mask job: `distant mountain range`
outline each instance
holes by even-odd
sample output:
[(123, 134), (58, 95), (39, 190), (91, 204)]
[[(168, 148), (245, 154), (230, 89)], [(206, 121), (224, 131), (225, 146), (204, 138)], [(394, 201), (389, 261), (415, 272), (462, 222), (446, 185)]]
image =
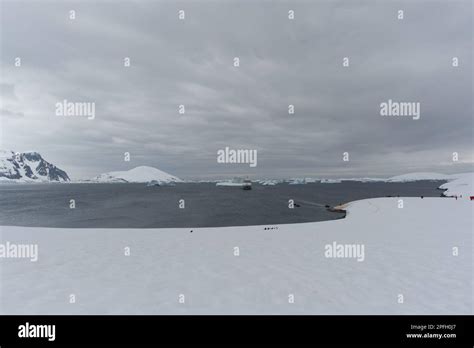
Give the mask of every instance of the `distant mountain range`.
[(29, 152), (17, 153), (10, 151), (0, 150), (0, 182), (4, 181), (11, 182), (68, 182), (70, 179), (66, 172), (45, 160), (38, 152)]
[[(13, 151), (5, 150), (0, 150), (0, 182), (8, 182), (23, 183), (34, 182), (69, 182), (71, 181), (67, 173), (44, 159), (38, 152), (29, 152), (17, 153)], [(155, 182), (156, 184), (163, 183), (183, 182), (179, 178), (153, 167), (145, 166), (140, 166), (126, 171), (115, 171), (102, 174), (95, 177), (84, 182), (109, 183), (144, 183)]]
[[(0, 150), (0, 183), (3, 182), (69, 182), (71, 181), (67, 173), (51, 163), (45, 160), (39, 153), (34, 151), (18, 153), (11, 151)], [(153, 167), (145, 166), (141, 166), (125, 171), (118, 171), (108, 172), (97, 176), (89, 180), (84, 180), (80, 182), (106, 183), (148, 183), (152, 182), (158, 184), (181, 182), (183, 181), (177, 177)], [(420, 172), (395, 176), (387, 179), (381, 178), (362, 178), (340, 179), (297, 178), (277, 180), (268, 179), (262, 180), (252, 180), (263, 185), (274, 185), (278, 183), (299, 184), (305, 184), (318, 182), (325, 183), (338, 183), (342, 181), (381, 182), (405, 182), (423, 180), (445, 180), (449, 181), (457, 179), (471, 173), (461, 174), (444, 174)]]

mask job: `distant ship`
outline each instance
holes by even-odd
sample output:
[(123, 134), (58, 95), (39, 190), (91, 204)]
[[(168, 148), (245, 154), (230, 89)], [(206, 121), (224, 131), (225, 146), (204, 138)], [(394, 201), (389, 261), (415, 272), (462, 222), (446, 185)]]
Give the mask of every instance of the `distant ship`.
[(252, 188), (252, 184), (250, 180), (246, 179), (247, 180), (244, 180), (242, 188), (244, 189), (242, 190), (251, 190)]

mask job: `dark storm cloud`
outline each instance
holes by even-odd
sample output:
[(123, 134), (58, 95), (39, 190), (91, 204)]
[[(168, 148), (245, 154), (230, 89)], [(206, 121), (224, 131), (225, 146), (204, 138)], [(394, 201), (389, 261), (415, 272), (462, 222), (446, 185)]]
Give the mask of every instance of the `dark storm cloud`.
[[(461, 172), (471, 169), (473, 160), (472, 78), (472, 14), (470, 1), (438, 2), (346, 2), (199, 1), (195, 2), (136, 1), (108, 2), (2, 2), (2, 83), (15, 87), (15, 97), (2, 98), (25, 117), (3, 119), (2, 147), (15, 150), (36, 149), (76, 177), (89, 177), (105, 171), (120, 170), (139, 165), (151, 165), (183, 177), (242, 175), (274, 177), (301, 176), (384, 176), (413, 171)], [(258, 167), (216, 164), (216, 151), (226, 147), (258, 149)], [(421, 119), (385, 118), (379, 115), (379, 104), (388, 100), (421, 102)], [(96, 119), (60, 118), (54, 115), (54, 104), (64, 100), (96, 102)], [(451, 160), (452, 152), (459, 152), (461, 162), (454, 165)], [(178, 9), (186, 10), (186, 20), (177, 20)], [(123, 162), (123, 152), (131, 152), (132, 163)], [(13, 67), (14, 57), (22, 57), (22, 67)], [(123, 68), (123, 57), (131, 57), (131, 67)], [(350, 57), (350, 67), (342, 68), (342, 57)], [(452, 57), (459, 57), (460, 67), (451, 67)], [(288, 9), (295, 10), (295, 20), (287, 20)], [(397, 20), (398, 9), (404, 9), (405, 20)], [(295, 104), (295, 115), (288, 115), (288, 104)], [(342, 162), (342, 152), (350, 153), (350, 162)], [(233, 67), (233, 57), (240, 57), (240, 68)], [(76, 20), (69, 20), (69, 10), (76, 10)], [(178, 114), (179, 104), (185, 104), (186, 114)]]

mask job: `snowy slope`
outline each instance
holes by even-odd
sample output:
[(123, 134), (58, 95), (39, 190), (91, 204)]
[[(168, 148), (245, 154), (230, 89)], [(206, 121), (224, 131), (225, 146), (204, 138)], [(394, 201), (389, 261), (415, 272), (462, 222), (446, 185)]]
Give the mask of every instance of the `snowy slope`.
[(443, 194), (445, 196), (461, 196), (468, 197), (474, 195), (474, 183), (474, 173), (445, 174), (433, 173), (411, 173), (392, 177), (386, 181), (391, 182), (404, 182), (422, 180), (446, 180), (449, 181), (438, 188), (446, 190)]
[(70, 180), (66, 172), (60, 169), (54, 165), (44, 160), (40, 154), (36, 152), (30, 152), (16, 153), (12, 151), (0, 150), (0, 182), (66, 182)]
[(405, 182), (409, 181), (428, 180), (446, 180), (450, 179), (453, 175), (435, 173), (425, 172), (415, 172), (417, 173), (412, 173), (400, 175), (392, 177), (387, 180), (389, 182)]
[(178, 178), (156, 168), (147, 166), (140, 166), (127, 171), (118, 171), (106, 173), (100, 175), (92, 179), (92, 181), (103, 183), (128, 182), (129, 183), (146, 183), (151, 181), (164, 182), (181, 182), (181, 179)]
[(457, 174), (453, 175), (453, 179), (451, 179), (446, 183), (438, 188), (446, 190), (442, 195), (449, 196), (456, 196), (461, 197), (459, 196), (467, 197), (474, 196), (474, 173), (465, 173), (461, 174)]

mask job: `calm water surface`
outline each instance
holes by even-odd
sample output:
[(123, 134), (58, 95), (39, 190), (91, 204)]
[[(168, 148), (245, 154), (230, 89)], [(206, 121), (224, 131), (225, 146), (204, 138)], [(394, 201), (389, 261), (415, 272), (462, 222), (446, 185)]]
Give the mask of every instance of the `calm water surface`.
[[(278, 224), (319, 221), (337, 219), (345, 216), (340, 213), (329, 212), (324, 205), (334, 206), (342, 203), (367, 198), (391, 196), (412, 196), (439, 197), (442, 191), (436, 189), (445, 181), (423, 181), (404, 183), (365, 183), (349, 181), (335, 184), (326, 184), (316, 183), (300, 185), (279, 184), (275, 186), (264, 186), (254, 183), (251, 191), (245, 191), (238, 187), (229, 187), (217, 186), (212, 183), (185, 183), (174, 186), (148, 187), (143, 184), (0, 184), (0, 225), (52, 227), (95, 228), (147, 228), (170, 227), (205, 227)], [(293, 199), (298, 206), (293, 209), (288, 208), (288, 199)], [(76, 209), (69, 209), (69, 199), (75, 199)], [(179, 209), (178, 204), (179, 199), (185, 199), (185, 209)]]

